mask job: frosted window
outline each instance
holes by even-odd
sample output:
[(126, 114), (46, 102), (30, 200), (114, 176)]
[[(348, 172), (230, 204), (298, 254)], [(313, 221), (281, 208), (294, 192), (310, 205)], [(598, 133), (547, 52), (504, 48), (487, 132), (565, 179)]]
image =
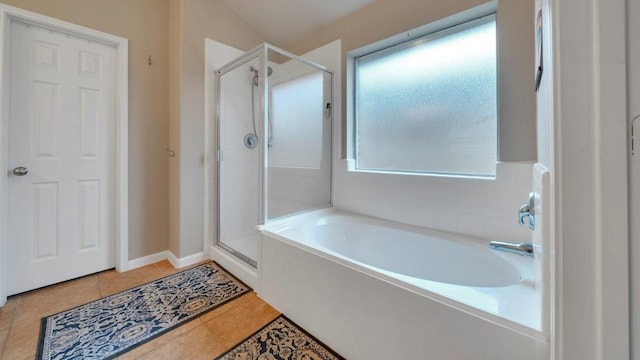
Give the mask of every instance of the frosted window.
[(454, 27), (414, 41), (356, 58), (355, 100), (356, 112), (356, 158), (357, 168), (363, 170), (440, 173), (484, 176), (494, 176), (497, 157), (497, 104), (496, 29), (495, 16), (492, 16)]

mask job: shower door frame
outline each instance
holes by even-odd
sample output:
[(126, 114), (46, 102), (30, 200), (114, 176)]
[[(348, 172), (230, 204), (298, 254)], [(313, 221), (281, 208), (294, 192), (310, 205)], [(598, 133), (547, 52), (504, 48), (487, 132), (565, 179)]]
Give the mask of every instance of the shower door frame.
[[(221, 163), (223, 154), (220, 147), (221, 143), (220, 107), (221, 93), (221, 77), (226, 74), (236, 69), (257, 58), (259, 63), (259, 69), (263, 68), (263, 59), (265, 59), (265, 53), (258, 47), (244, 54), (219, 68), (215, 70), (215, 82), (214, 86), (215, 100), (216, 144), (215, 148), (217, 192), (216, 199), (216, 230), (215, 245), (220, 247), (251, 266), (257, 269), (257, 261), (252, 259), (222, 242), (220, 229), (221, 219)], [(258, 194), (260, 204), (258, 211), (258, 221), (264, 218), (264, 176), (263, 171), (259, 171), (258, 178), (261, 185)], [(258, 88), (260, 107), (260, 121), (263, 117), (264, 89), (266, 84), (261, 79), (262, 70), (259, 74)], [(262, 168), (264, 168), (264, 150), (263, 146), (258, 146), (260, 162)], [(261, 139), (263, 139), (264, 127), (259, 127), (261, 134), (256, 134)], [(255, 107), (255, 103), (250, 105)]]
[[(216, 186), (216, 198), (215, 235), (214, 244), (255, 268), (257, 268), (257, 262), (223, 243), (220, 238), (221, 196), (221, 167), (222, 153), (220, 147), (221, 142), (220, 119), (221, 76), (257, 58), (259, 64), (258, 87), (260, 110), (259, 118), (261, 122), (259, 127), (261, 134), (256, 134), (261, 139), (265, 139), (264, 135), (268, 133), (268, 123), (265, 115), (269, 113), (268, 95), (269, 89), (269, 79), (263, 75), (268, 67), (268, 54), (270, 50), (329, 74), (331, 78), (331, 90), (330, 103), (334, 104), (334, 73), (325, 67), (270, 44), (262, 43), (215, 70), (214, 94), (215, 107), (214, 114), (216, 134), (215, 138)], [(267, 201), (266, 197), (268, 184), (265, 174), (268, 167), (268, 141), (261, 141), (259, 148), (260, 165), (259, 178), (260, 187), (258, 192), (259, 202), (259, 224), (255, 225), (262, 225), (267, 223)], [(333, 111), (331, 111), (329, 139), (329, 157), (330, 161), (329, 172), (329, 178), (333, 179), (333, 133), (334, 129), (333, 118)], [(330, 195), (328, 208), (332, 206), (333, 202), (332, 179), (329, 191)]]

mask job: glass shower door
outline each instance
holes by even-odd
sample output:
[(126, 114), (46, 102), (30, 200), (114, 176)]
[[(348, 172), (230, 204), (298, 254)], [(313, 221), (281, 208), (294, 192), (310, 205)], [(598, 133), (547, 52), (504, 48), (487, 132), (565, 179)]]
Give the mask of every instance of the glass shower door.
[(257, 80), (259, 59), (257, 55), (219, 74), (218, 89), (219, 96), (218, 133), (219, 152), (218, 157), (218, 207), (218, 244), (226, 250), (252, 265), (256, 267), (258, 242), (260, 234), (254, 227), (261, 222), (261, 191), (262, 187), (261, 168), (261, 125), (258, 82)]
[(267, 122), (265, 130), (267, 134), (266, 181), (267, 179), (265, 221), (304, 211), (331, 206), (331, 145), (332, 123), (332, 74), (300, 58), (296, 58), (269, 48), (268, 53), (269, 66), (272, 70), (268, 80), (268, 103)]
[(217, 176), (218, 184), (218, 200), (217, 245), (256, 268), (258, 258), (258, 247), (261, 235), (256, 229), (256, 225), (264, 224), (272, 219), (308, 210), (331, 206), (332, 74), (321, 66), (267, 44), (263, 44), (219, 69), (216, 74), (218, 158)]

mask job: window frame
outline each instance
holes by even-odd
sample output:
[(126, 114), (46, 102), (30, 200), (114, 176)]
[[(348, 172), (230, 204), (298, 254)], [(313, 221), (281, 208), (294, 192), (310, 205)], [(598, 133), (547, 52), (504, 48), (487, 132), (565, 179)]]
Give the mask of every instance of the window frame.
[(398, 174), (402, 175), (465, 178), (496, 179), (496, 169), (493, 174), (467, 173), (455, 173), (432, 171), (391, 170), (359, 168), (357, 156), (358, 152), (358, 108), (356, 102), (358, 95), (357, 78), (358, 74), (357, 69), (359, 59), (374, 54), (381, 54), (394, 53), (419, 44), (424, 43), (491, 22), (495, 22), (496, 26), (496, 161), (499, 162), (500, 107), (499, 88), (499, 51), (497, 3), (491, 2), (486, 4), (425, 25), (420, 27), (362, 47), (351, 51), (347, 53), (347, 102), (346, 151), (343, 155), (350, 160), (348, 170), (355, 172), (383, 174)]

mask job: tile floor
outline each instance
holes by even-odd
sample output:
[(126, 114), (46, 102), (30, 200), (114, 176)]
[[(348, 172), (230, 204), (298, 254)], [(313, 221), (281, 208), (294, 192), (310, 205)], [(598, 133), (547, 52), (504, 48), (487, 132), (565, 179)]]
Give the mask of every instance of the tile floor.
[[(36, 355), (40, 326), (40, 319), (45, 316), (59, 312), (171, 274), (178, 271), (166, 260), (123, 273), (118, 273), (111, 270), (10, 297), (6, 305), (0, 308), (0, 359), (9, 360), (18, 360), (33, 359)], [(261, 299), (253, 292), (234, 300), (155, 339), (123, 355), (118, 359), (211, 359), (227, 350), (262, 327), (280, 314)]]

